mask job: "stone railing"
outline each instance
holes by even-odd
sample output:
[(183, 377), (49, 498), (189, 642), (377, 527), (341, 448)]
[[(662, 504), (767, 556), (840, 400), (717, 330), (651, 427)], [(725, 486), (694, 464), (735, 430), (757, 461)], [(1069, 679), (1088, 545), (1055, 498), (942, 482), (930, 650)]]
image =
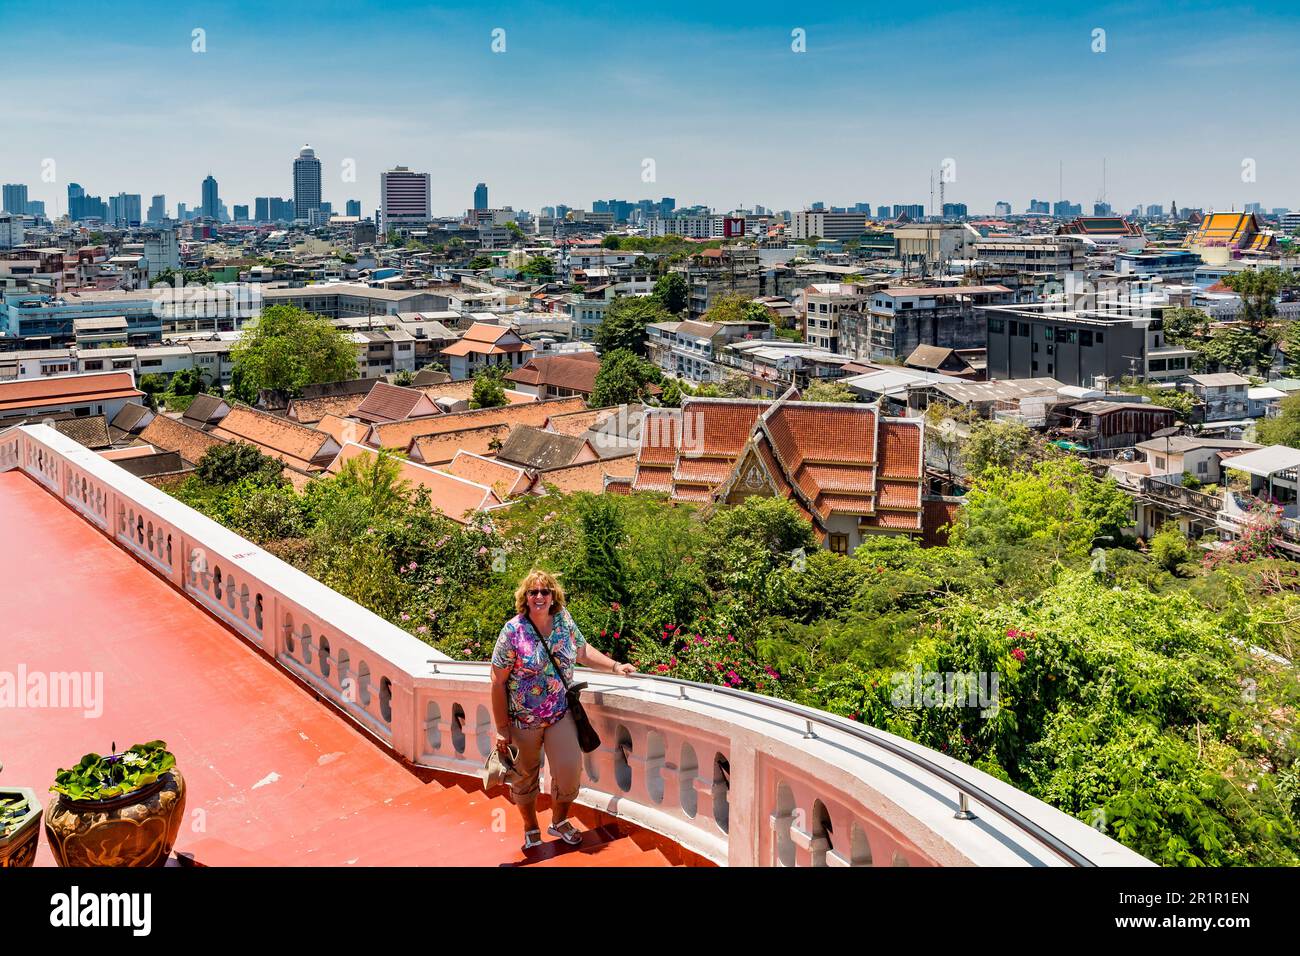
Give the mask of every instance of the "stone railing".
[[(907, 740), (819, 711), (745, 692), (660, 678), (581, 672), (590, 685), (584, 697), (603, 744), (586, 758), (586, 779), (578, 801), (652, 830), (719, 864), (772, 866), (1073, 865), (1142, 865), (1148, 862), (1089, 826), (973, 768)], [(27, 426), (0, 433), (0, 470), (19, 468), (280, 667), (300, 679), (357, 726), (411, 764), (476, 777), (493, 742), (489, 664), (456, 662), (47, 426)]]

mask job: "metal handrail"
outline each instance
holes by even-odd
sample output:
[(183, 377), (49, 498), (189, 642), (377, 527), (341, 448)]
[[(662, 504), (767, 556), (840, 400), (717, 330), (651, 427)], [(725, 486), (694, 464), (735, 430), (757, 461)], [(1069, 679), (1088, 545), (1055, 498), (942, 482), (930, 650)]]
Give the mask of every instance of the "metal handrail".
[[(693, 688), (758, 704), (805, 720), (804, 739), (817, 738), (812, 725), (817, 724), (843, 732), (860, 740), (881, 748), (938, 777), (956, 788), (959, 796), (959, 809), (954, 816), (959, 819), (974, 819), (966, 808), (967, 799), (972, 799), (996, 813), (1009, 823), (1040, 842), (1075, 866), (1092, 868), (1097, 864), (1020, 812), (954, 772), (854, 721), (804, 705), (733, 688), (659, 675), (637, 673), (638, 679), (660, 682), (678, 687), (679, 693), (673, 696), (677, 699), (687, 699), (685, 688)], [(475, 661), (455, 661), (456, 665), (489, 666), (491, 662)], [(450, 662), (441, 662), (440, 676), (447, 676), (446, 668)], [(588, 668), (575, 668), (595, 674), (609, 673)]]

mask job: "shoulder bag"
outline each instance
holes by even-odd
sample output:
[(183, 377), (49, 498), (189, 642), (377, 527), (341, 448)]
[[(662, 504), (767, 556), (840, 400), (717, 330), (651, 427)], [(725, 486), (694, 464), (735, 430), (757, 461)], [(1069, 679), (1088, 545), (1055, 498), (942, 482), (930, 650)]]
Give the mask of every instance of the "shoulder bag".
[[(547, 640), (539, 634), (534, 626), (534, 631), (537, 635), (558, 677), (565, 688), (567, 706), (574, 719), (580, 749), (585, 753), (590, 753), (598, 749), (601, 743), (600, 736), (592, 725), (580, 700), (580, 691), (587, 686), (585, 682), (570, 685), (564, 675), (549, 647)], [(529, 627), (533, 626), (529, 619)]]

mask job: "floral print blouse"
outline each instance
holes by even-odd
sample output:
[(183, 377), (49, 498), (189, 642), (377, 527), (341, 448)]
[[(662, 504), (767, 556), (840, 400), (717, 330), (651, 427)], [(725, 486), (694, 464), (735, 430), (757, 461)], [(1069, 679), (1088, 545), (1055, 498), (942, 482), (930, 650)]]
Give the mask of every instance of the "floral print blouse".
[[(493, 666), (511, 669), (507, 684), (508, 712), (512, 727), (519, 729), (535, 729), (544, 728), (562, 719), (567, 709), (564, 684), (558, 678), (541, 643), (541, 639), (525, 613), (509, 620), (502, 629), (495, 646), (492, 661)], [(574, 666), (579, 651), (587, 642), (566, 609), (553, 617), (553, 629), (548, 642), (551, 652), (562, 669), (564, 680), (572, 683)]]

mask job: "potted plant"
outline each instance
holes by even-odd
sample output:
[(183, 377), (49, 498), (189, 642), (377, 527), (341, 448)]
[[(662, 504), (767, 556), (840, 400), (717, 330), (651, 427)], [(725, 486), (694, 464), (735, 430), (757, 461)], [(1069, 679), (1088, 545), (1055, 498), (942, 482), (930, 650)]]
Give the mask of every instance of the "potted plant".
[(50, 847), (59, 866), (159, 867), (165, 865), (179, 829), (185, 804), (185, 783), (164, 741), (156, 740), (107, 756), (87, 753), (73, 769), (60, 769), (50, 790), (59, 794), (59, 799), (47, 814), (45, 828)]
[(0, 787), (0, 868), (15, 867), (29, 867), (33, 865), (39, 840), (40, 822), (43, 813), (42, 806), (35, 791), (29, 788)]

